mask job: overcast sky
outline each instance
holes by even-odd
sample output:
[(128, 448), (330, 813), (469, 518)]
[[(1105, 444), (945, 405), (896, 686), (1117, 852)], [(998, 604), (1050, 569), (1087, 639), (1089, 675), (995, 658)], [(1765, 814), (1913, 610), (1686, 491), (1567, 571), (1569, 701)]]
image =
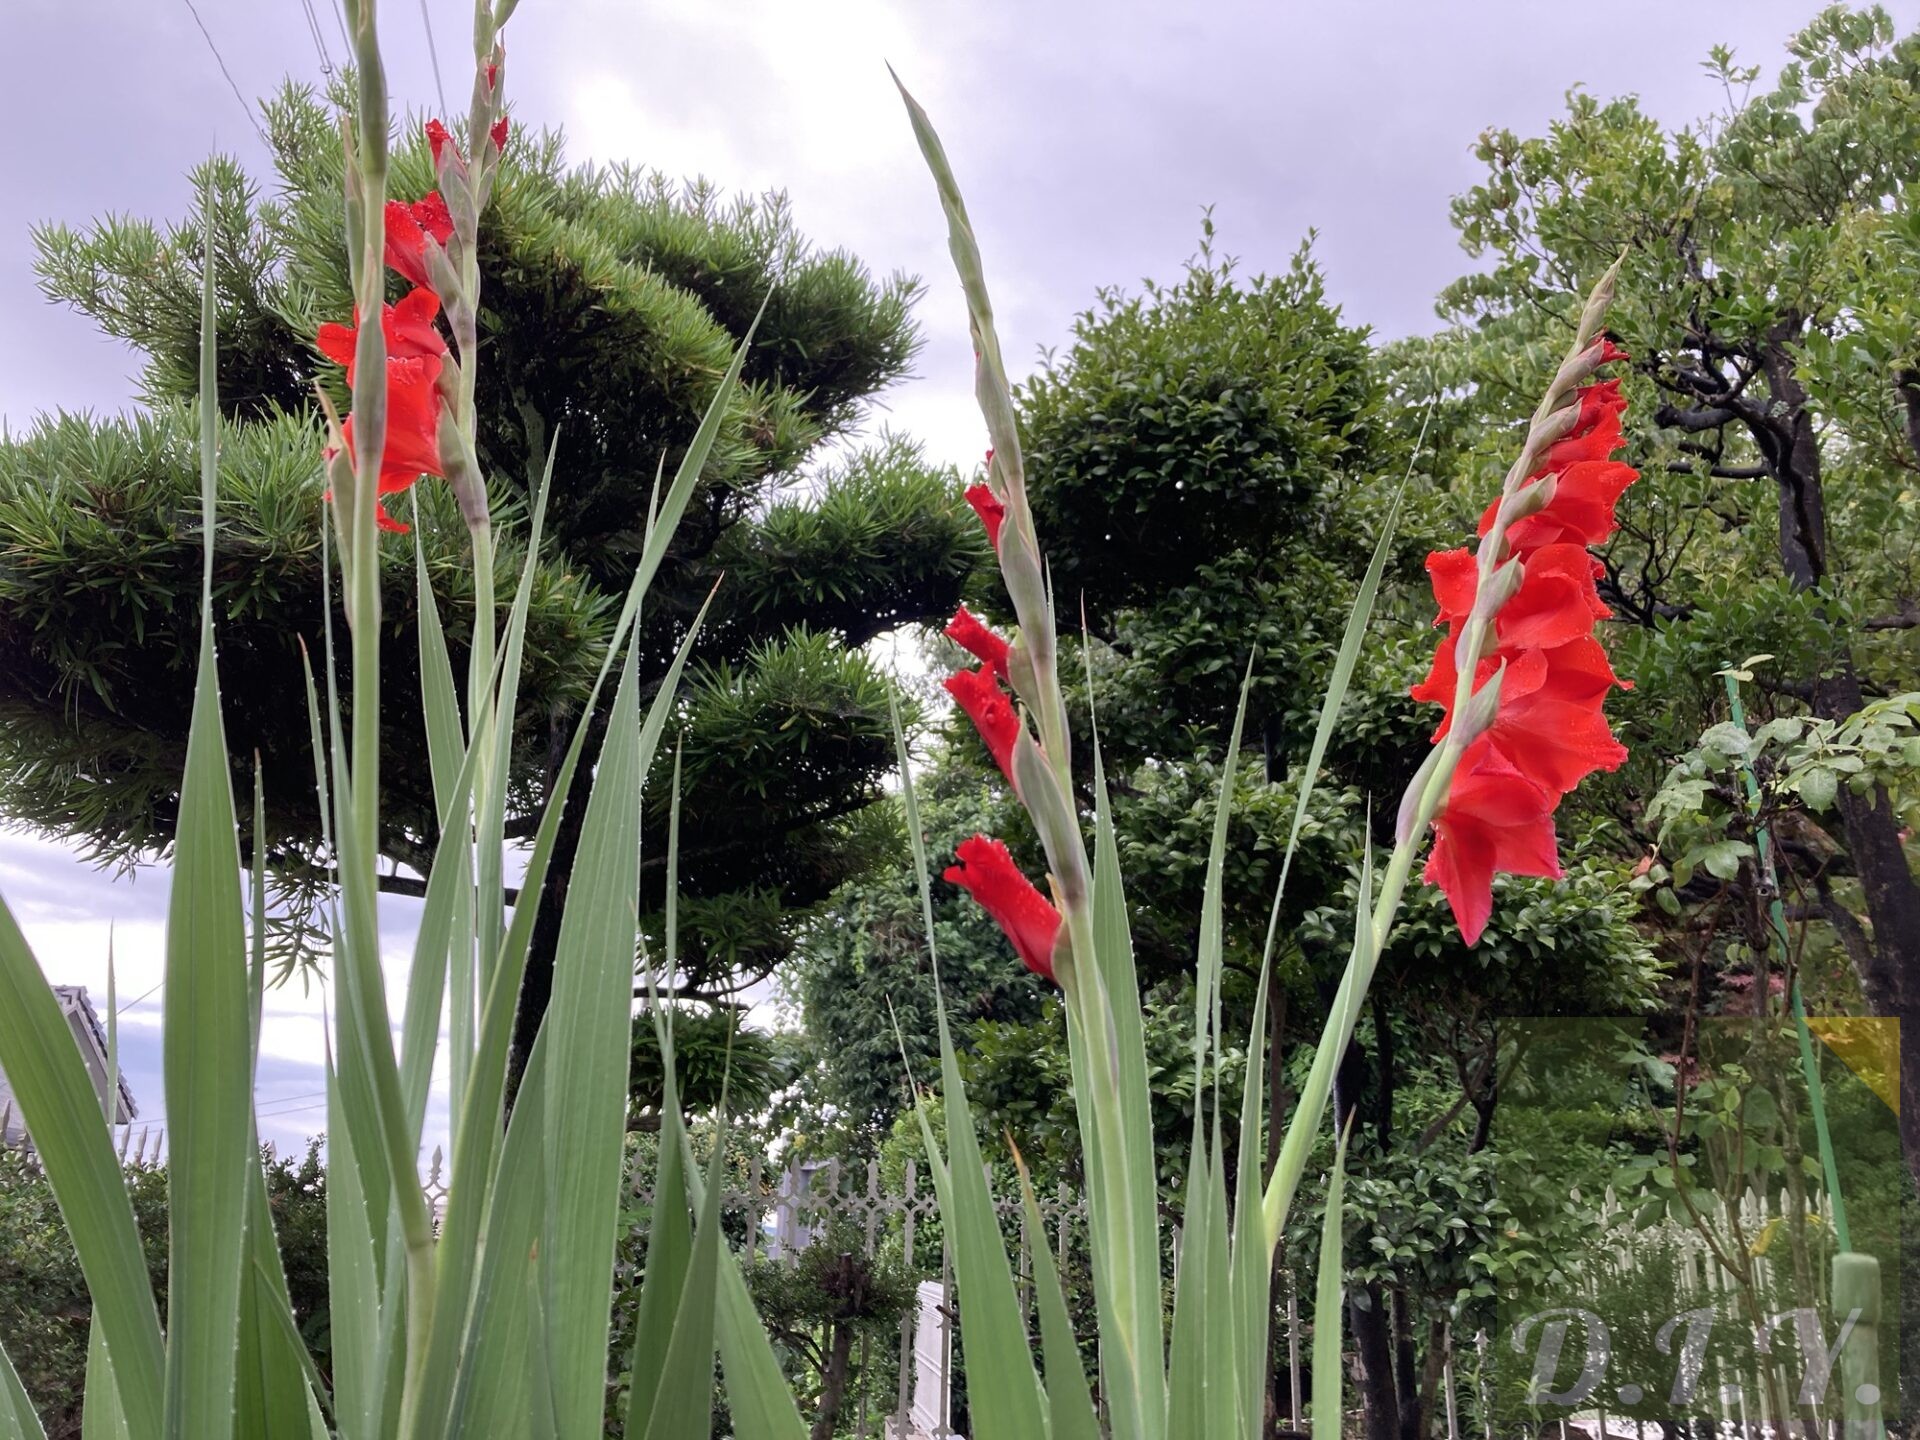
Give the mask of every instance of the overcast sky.
[[(789, 191), (800, 227), (822, 245), (848, 247), (877, 271), (909, 270), (930, 282), (919, 316), (929, 341), (917, 375), (886, 396), (884, 422), (926, 441), (935, 458), (972, 465), (985, 442), (970, 399), (970, 352), (940, 215), (883, 64), (890, 60), (939, 125), (974, 216), (1010, 364), (1060, 344), (1097, 287), (1176, 275), (1212, 205), (1222, 248), (1251, 269), (1279, 269), (1311, 228), (1336, 301), (1386, 337), (1428, 328), (1435, 292), (1467, 266), (1448, 221), (1448, 200), (1480, 178), (1471, 148), (1483, 128), (1541, 132), (1577, 83), (1604, 95), (1635, 92), (1658, 118), (1681, 124), (1721, 102), (1699, 63), (1717, 41), (1771, 70), (1814, 0), (1540, 5), (1537, 0), (1317, 4), (1027, 0), (524, 0), (508, 34), (508, 95), (521, 123), (564, 127), (574, 160), (632, 161), (733, 189)], [(32, 272), (32, 223), (84, 224), (107, 211), (176, 219), (188, 209), (187, 171), (215, 147), (234, 153), (266, 180), (265, 149), (218, 60), (250, 101), (288, 75), (318, 83), (345, 52), (335, 1), (191, 0), (163, 0), (7, 0), (9, 73), (0, 108), (0, 421), (17, 430), (52, 409), (115, 411), (131, 404), (136, 358), (39, 294)], [(145, 1115), (162, 1115), (157, 1038), (159, 981), (167, 878), (158, 871), (111, 879), (43, 841), (0, 834), (0, 882), (53, 980), (103, 991), (108, 924), (114, 923), (128, 1073)], [(261, 1079), (262, 1133), (286, 1144), (320, 1127), (320, 993), (272, 996)], [(420, 0), (386, 0), (382, 25), (395, 108), (439, 109)], [(426, 0), (448, 96), (467, 93), (466, 0)], [(382, 930), (394, 963), (405, 958), (412, 902), (390, 900)], [(1920, 19), (1920, 0), (1889, 6), (1905, 29)]]

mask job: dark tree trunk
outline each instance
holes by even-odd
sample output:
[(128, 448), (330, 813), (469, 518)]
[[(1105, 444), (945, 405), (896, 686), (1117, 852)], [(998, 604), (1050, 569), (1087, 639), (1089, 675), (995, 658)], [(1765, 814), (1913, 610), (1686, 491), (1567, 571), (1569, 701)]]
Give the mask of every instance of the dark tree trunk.
[(810, 1440), (832, 1440), (840, 1411), (843, 1406), (850, 1376), (850, 1361), (854, 1337), (854, 1326), (848, 1322), (834, 1322), (828, 1359), (823, 1375), (819, 1405), (810, 1433)]
[(1416, 1350), (1408, 1295), (1404, 1286), (1396, 1286), (1391, 1293), (1392, 1309), (1391, 1313), (1395, 1353), (1396, 1398), (1399, 1414), (1399, 1440), (1424, 1440), (1426, 1426), (1421, 1401)]
[(1360, 1364), (1365, 1440), (1401, 1440), (1399, 1408), (1394, 1376), (1393, 1347), (1385, 1296), (1377, 1284), (1371, 1283), (1350, 1291), (1349, 1316)]
[(850, 1363), (855, 1331), (854, 1317), (862, 1313), (865, 1305), (867, 1270), (850, 1254), (842, 1254), (838, 1261), (838, 1290), (843, 1302), (839, 1316), (830, 1322), (830, 1339), (819, 1404), (810, 1433), (810, 1440), (832, 1440), (845, 1399), (850, 1377)]
[(1441, 1386), (1448, 1357), (1449, 1340), (1445, 1322), (1437, 1318), (1429, 1322), (1426, 1355), (1420, 1381), (1419, 1402), (1422, 1415), (1430, 1418), (1429, 1427), (1438, 1416)]
[[(1900, 1126), (1903, 1148), (1912, 1175), (1920, 1181), (1920, 887), (1907, 860), (1898, 822), (1883, 789), (1859, 795), (1842, 785), (1837, 800), (1848, 850), (1862, 889), (1873, 937), (1870, 966), (1859, 976), (1868, 1001), (1880, 1015), (1896, 1019), (1900, 1027)], [(1778, 485), (1780, 553), (1783, 568), (1797, 590), (1820, 589), (1829, 571), (1818, 439), (1788, 346), (1802, 329), (1795, 316), (1771, 333), (1762, 361), (1775, 411), (1752, 428)], [(1862, 708), (1862, 690), (1849, 647), (1839, 647), (1829, 670), (1813, 680), (1812, 708), (1821, 719), (1840, 719)], [(1920, 395), (1903, 384), (1910, 437), (1920, 452)]]

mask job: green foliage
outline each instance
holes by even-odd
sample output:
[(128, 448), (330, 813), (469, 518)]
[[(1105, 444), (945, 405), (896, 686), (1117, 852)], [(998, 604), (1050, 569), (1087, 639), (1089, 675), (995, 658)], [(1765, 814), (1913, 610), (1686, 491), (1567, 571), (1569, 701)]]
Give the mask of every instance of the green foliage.
[[(846, 1369), (855, 1344), (864, 1340), (881, 1362), (878, 1376), (861, 1375), (863, 1385), (893, 1377), (901, 1319), (914, 1303), (917, 1279), (902, 1263), (896, 1247), (883, 1246), (869, 1259), (860, 1227), (843, 1218), (823, 1227), (793, 1261), (763, 1257), (747, 1268), (746, 1279), (757, 1310), (787, 1362), (786, 1371), (804, 1410), (829, 1417), (843, 1412), (850, 1377)], [(883, 1407), (892, 1404), (893, 1388), (876, 1389)]]
[[(0, 1333), (6, 1336), (6, 1350), (38, 1410), (50, 1440), (72, 1440), (79, 1436), (92, 1307), (85, 1280), (49, 1183), (18, 1149), (0, 1149)], [(317, 1142), (299, 1159), (269, 1154), (265, 1168), (267, 1194), (296, 1320), (318, 1366), (329, 1367), (330, 1331), (326, 1265), (326, 1175)], [(167, 1290), (167, 1173), (164, 1167), (142, 1166), (127, 1170), (127, 1185), (147, 1265), (147, 1277), (163, 1305)]]
[[(696, 1114), (718, 1110), (724, 1094), (728, 1109), (753, 1115), (763, 1108), (783, 1080), (785, 1067), (772, 1037), (741, 1026), (739, 1015), (729, 1012), (712, 1013), (677, 1008), (673, 1022), (676, 1082), (683, 1103)], [(629, 1087), (630, 1122), (632, 1110), (659, 1112), (666, 1099), (664, 1058), (650, 1023), (634, 1027)]]

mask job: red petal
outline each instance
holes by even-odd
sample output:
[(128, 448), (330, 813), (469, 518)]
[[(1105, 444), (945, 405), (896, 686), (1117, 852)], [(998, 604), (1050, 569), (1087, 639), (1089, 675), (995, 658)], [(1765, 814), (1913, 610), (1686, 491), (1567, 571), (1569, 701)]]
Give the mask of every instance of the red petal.
[(1005, 517), (1005, 507), (993, 494), (990, 488), (983, 484), (975, 484), (966, 490), (965, 497), (980, 519), (988, 535), (990, 543), (998, 552), (1000, 531)]
[(453, 224), (449, 209), (442, 195), (436, 190), (429, 193), (409, 208), (411, 216), (426, 234), (442, 245), (451, 237)]
[(350, 365), (353, 360), (357, 337), (357, 327), (343, 325), (336, 322), (328, 322), (320, 325), (316, 339), (317, 347), (327, 358), (340, 365)]
[(1582, 545), (1556, 544), (1543, 547), (1524, 560), (1524, 579), (1517, 593), (1501, 608), (1494, 623), (1502, 646), (1550, 648), (1591, 634), (1594, 621), (1611, 613), (1598, 597), (1594, 582), (1594, 562)]
[(1012, 753), (1020, 731), (1019, 718), (988, 667), (984, 665), (976, 669), (956, 672), (944, 682), (944, 686), (975, 725), (994, 760), (1010, 782), (1014, 784)]
[(1434, 552), (1427, 557), (1426, 566), (1439, 612), (1436, 624), (1466, 618), (1471, 612), (1477, 587), (1478, 564), (1474, 555), (1465, 548)]
[(999, 680), (1004, 681), (1008, 678), (1009, 644), (992, 631), (962, 605), (943, 632), (963, 648), (987, 665)]

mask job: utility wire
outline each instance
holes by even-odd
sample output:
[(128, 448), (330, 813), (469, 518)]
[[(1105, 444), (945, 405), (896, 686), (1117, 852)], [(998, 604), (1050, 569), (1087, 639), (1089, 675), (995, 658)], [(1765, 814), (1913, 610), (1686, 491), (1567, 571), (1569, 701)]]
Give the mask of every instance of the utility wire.
[(442, 115), (447, 115), (448, 111), (429, 8), (427, 0), (419, 0), (419, 5), (426, 36), (429, 53)]
[(200, 15), (193, 0), (183, 0), (214, 57), (219, 68), (234, 96), (247, 116), (249, 122), (264, 146), (271, 149), (271, 144), (264, 130), (234, 79), (212, 36)]
[(350, 64), (355, 52), (349, 36), (341, 5), (340, 0), (332, 0), (332, 6), (340, 36), (344, 54)]
[(134, 1006), (141, 1003), (162, 988), (166, 982), (164, 978), (147, 991), (134, 999), (118, 1005), (115, 1012), (117, 1016), (123, 1015)]
[(302, 9), (309, 28), (310, 35), (315, 45), (322, 74), (330, 80), (334, 77), (335, 69), (312, 0), (301, 0)]

